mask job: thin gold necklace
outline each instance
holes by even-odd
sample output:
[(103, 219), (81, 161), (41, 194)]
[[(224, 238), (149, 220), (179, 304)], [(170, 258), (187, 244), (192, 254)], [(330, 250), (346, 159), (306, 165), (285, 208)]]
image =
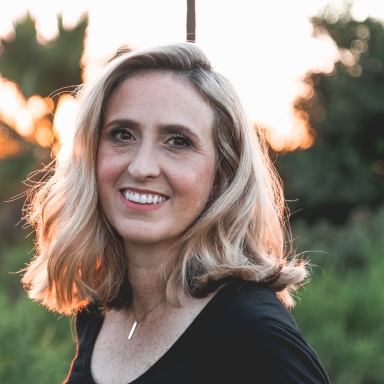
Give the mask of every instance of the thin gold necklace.
[[(128, 340), (131, 340), (135, 331), (136, 328), (139, 323), (140, 322), (146, 317), (162, 303), (163, 299), (158, 303), (143, 316), (139, 319), (134, 321), (132, 327), (128, 336)], [(135, 315), (135, 310), (134, 313)], [(136, 318), (136, 315), (135, 316)]]

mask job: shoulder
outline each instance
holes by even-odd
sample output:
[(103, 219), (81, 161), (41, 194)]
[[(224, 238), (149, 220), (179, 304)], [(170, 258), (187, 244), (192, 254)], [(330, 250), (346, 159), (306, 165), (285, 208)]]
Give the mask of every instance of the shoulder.
[[(250, 375), (264, 375), (270, 382), (279, 383), (329, 383), (327, 376), (316, 354), (303, 337), (290, 313), (271, 289), (264, 285), (247, 282), (234, 282), (231, 288), (228, 283), (226, 295), (224, 291), (222, 296), (226, 296), (226, 301), (221, 314), (227, 336), (227, 342), (233, 351), (232, 360), (240, 377), (244, 375), (244, 379)], [(254, 366), (257, 366), (258, 373), (254, 372)]]
[(98, 321), (104, 317), (101, 312), (98, 308), (98, 306), (94, 304), (90, 304), (80, 310), (76, 313), (76, 326), (80, 328), (83, 328), (93, 322), (97, 322)]
[(90, 367), (90, 358), (97, 335), (101, 327), (104, 318), (96, 305), (89, 305), (77, 312), (75, 321), (76, 325), (77, 345), (77, 350), (76, 355), (72, 362), (67, 378), (64, 382), (65, 384), (84, 383), (93, 383), (93, 380), (90, 379), (91, 375), (89, 367)]
[(77, 336), (78, 348), (84, 348), (86, 344), (88, 349), (88, 344), (91, 340), (97, 333), (101, 327), (104, 317), (101, 312), (96, 305), (90, 304), (77, 312), (75, 320), (76, 332)]
[(269, 320), (278, 322), (284, 324), (292, 329), (297, 330), (296, 324), (292, 316), (286, 307), (281, 302), (270, 288), (264, 284), (241, 281), (235, 281), (222, 288), (224, 290), (223, 295), (226, 296), (226, 301), (223, 307), (223, 316), (227, 317), (230, 321), (238, 324), (245, 328), (257, 322)]

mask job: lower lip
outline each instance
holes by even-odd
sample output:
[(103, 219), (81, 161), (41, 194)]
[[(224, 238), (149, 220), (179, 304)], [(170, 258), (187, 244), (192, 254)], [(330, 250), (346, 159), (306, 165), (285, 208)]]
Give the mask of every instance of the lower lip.
[(130, 209), (136, 211), (143, 211), (141, 212), (154, 211), (160, 209), (164, 204), (167, 200), (163, 202), (154, 204), (142, 204), (130, 201), (130, 200), (125, 199), (125, 198), (121, 192), (120, 194), (120, 198), (125, 206)]

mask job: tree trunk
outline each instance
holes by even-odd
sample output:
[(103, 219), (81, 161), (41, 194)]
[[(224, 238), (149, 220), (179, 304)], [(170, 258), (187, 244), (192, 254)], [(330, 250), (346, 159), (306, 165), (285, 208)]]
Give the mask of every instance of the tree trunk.
[(186, 30), (187, 28), (186, 40), (190, 42), (195, 42), (196, 38), (196, 26), (195, 5), (195, 0), (187, 0), (187, 21)]

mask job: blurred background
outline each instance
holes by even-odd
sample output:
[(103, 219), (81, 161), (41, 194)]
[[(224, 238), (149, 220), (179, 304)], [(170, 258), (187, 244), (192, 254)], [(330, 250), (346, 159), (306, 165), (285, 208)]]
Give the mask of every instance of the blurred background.
[(0, 23), (0, 382), (9, 384), (25, 382), (42, 384), (63, 382), (75, 352), (72, 318), (56, 315), (28, 299), (20, 284), (19, 272), (34, 255), (31, 228), (22, 229), (23, 192), (41, 176), (35, 174), (27, 183), (23, 183), (31, 172), (39, 170), (56, 158), (65, 157), (71, 145), (72, 128), (78, 105), (71, 94), (77, 85), (90, 79), (120, 48), (129, 49), (187, 40), (195, 40), (204, 49), (217, 69), (231, 79), (238, 90), (251, 119), (263, 129), (270, 148), (270, 154), (283, 180), (290, 210), (295, 253), (305, 252), (312, 265), (311, 282), (301, 289), (293, 314), (301, 330), (320, 357), (333, 383), (364, 384), (384, 383), (384, 71), (384, 3), (380, 1), (271, 0), (267, 2), (243, 0), (151, 0), (99, 3), (82, 0), (49, 2), (15, 0), (1, 6)]

